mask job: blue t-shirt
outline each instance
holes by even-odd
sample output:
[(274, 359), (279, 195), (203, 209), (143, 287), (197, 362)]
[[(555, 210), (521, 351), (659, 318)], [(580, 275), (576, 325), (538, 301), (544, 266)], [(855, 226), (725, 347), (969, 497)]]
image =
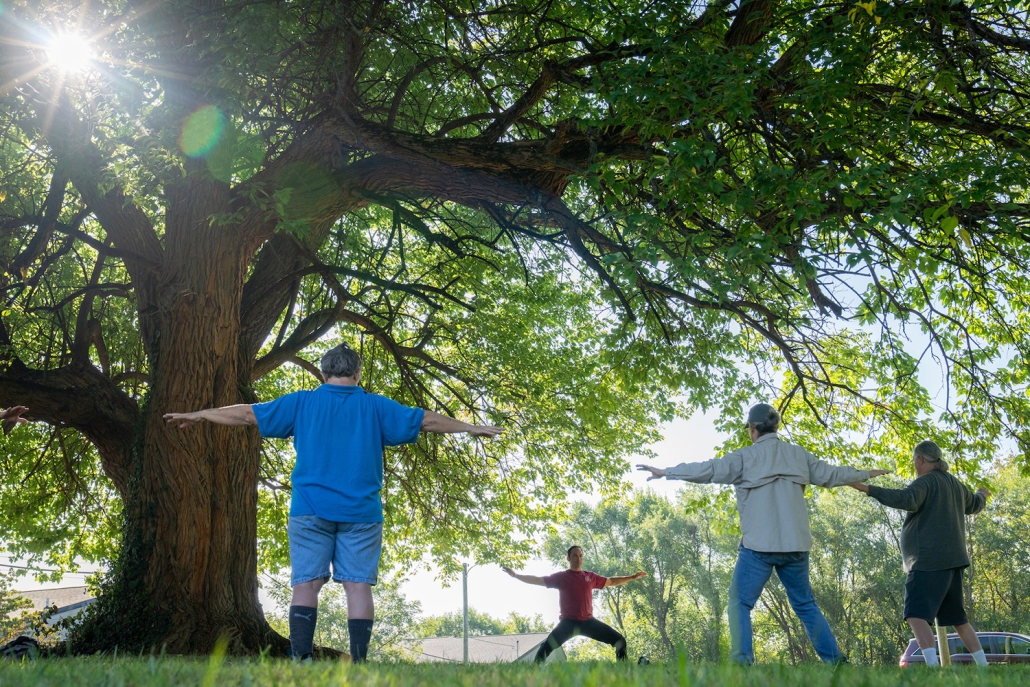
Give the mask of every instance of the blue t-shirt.
[(420, 432), (424, 414), (423, 409), (407, 407), (388, 398), (366, 392), (361, 387), (324, 384), (313, 391), (298, 391), (252, 407), (262, 437), (285, 438), (294, 436), (296, 461), (292, 476), (292, 494), (291, 515), (313, 515), (336, 522), (383, 522), (381, 495), (383, 477), (383, 447), (416, 442)]

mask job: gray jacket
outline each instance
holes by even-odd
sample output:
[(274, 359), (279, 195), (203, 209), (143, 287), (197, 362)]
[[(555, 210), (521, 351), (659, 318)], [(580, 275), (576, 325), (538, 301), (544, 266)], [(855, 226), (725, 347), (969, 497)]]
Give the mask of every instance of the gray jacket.
[(843, 466), (834, 466), (816, 458), (806, 450), (782, 440), (776, 433), (761, 435), (753, 445), (733, 451), (722, 458), (699, 463), (684, 463), (666, 470), (666, 478), (702, 483), (734, 484), (742, 534), (742, 547), (761, 552), (798, 552), (810, 550), (812, 542), (807, 508), (804, 497), (804, 486), (810, 484), (826, 487), (833, 487), (868, 479), (870, 472)]
[(868, 495), (886, 506), (908, 511), (902, 527), (900, 545), (905, 571), (933, 571), (967, 567), (970, 563), (966, 547), (965, 516), (980, 512), (987, 505), (984, 494), (974, 493), (950, 474), (937, 470), (933, 470), (916, 479), (903, 489), (892, 489), (870, 486)]

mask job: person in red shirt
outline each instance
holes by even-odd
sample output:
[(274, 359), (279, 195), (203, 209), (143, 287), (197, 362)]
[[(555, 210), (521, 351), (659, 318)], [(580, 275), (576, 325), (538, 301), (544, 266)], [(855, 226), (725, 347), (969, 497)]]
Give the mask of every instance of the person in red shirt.
[(638, 572), (632, 575), (606, 577), (581, 569), (584, 556), (581, 546), (572, 546), (567, 550), (568, 569), (545, 577), (520, 574), (505, 566), (501, 569), (514, 578), (527, 583), (559, 589), (560, 621), (540, 646), (535, 658), (536, 662), (543, 662), (552, 651), (574, 636), (581, 635), (614, 646), (617, 660), (625, 660), (627, 656), (627, 644), (624, 636), (613, 628), (593, 617), (592, 590), (622, 585), (645, 576), (646, 572)]

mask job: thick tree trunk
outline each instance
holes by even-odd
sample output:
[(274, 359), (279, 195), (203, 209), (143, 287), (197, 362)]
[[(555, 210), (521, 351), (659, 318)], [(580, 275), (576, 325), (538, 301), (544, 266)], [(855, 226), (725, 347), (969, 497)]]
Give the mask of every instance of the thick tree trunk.
[(256, 517), (260, 438), (255, 428), (234, 428), (203, 424), (184, 430), (167, 426), (161, 414), (254, 401), (249, 385), (251, 360), (241, 359), (239, 310), (249, 254), (231, 236), (203, 227), (180, 246), (182, 252), (168, 251), (153, 341), (149, 341), (152, 387), (142, 410), (125, 507), (124, 540), (114, 575), (89, 623), (78, 633), (76, 650), (113, 649), (134, 651), (164, 648), (171, 653), (208, 653), (220, 636), (228, 637), (232, 653), (254, 653), (271, 645), (274, 654), (284, 652), (288, 644), (266, 624), (258, 599)]

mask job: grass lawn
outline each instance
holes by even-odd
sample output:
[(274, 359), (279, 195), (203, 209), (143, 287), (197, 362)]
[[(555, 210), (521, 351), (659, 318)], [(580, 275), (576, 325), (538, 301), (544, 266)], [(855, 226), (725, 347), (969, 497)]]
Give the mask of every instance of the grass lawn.
[(543, 666), (504, 664), (463, 666), (436, 664), (374, 664), (358, 667), (332, 661), (299, 666), (284, 660), (228, 659), (223, 662), (177, 658), (94, 658), (49, 659), (20, 663), (0, 661), (0, 687), (59, 687), (92, 686), (117, 687), (211, 687), (217, 686), (264, 687), (320, 687), (324, 686), (373, 687), (611, 687), (637, 685), (710, 687), (884, 687), (896, 685), (941, 686), (1008, 685), (1030, 684), (1030, 666), (993, 666), (983, 674), (970, 666), (939, 670), (882, 667), (845, 666), (836, 671), (818, 664), (799, 668), (775, 665), (743, 669), (732, 666), (659, 664), (644, 666), (584, 662)]

